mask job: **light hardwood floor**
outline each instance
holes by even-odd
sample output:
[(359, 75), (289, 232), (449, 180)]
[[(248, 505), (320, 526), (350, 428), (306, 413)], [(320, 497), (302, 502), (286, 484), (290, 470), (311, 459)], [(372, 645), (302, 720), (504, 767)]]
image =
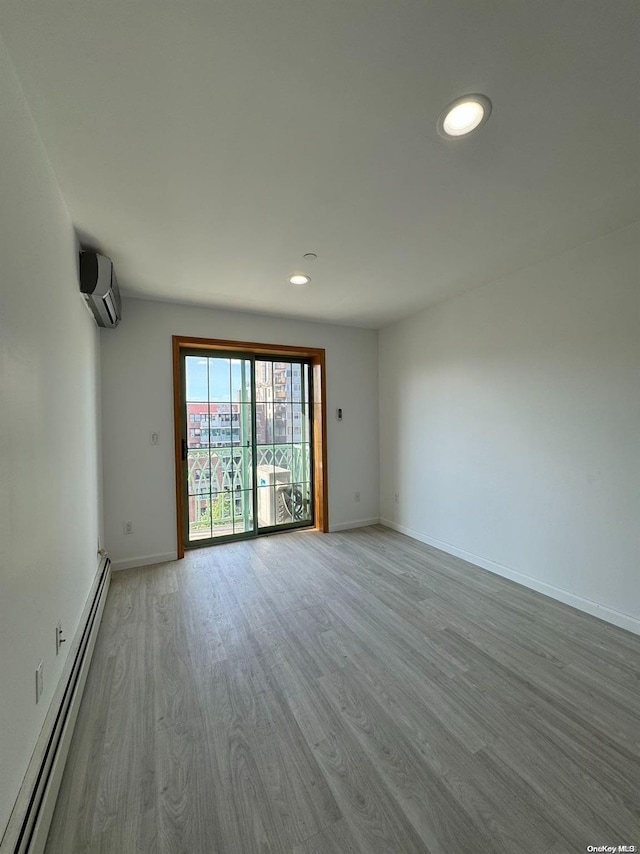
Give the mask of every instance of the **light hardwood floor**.
[(640, 845), (640, 638), (380, 526), (334, 534), (298, 532), (191, 552), (184, 561), (115, 573), (48, 841), (47, 854), (388, 854), (562, 854), (586, 851), (588, 845)]

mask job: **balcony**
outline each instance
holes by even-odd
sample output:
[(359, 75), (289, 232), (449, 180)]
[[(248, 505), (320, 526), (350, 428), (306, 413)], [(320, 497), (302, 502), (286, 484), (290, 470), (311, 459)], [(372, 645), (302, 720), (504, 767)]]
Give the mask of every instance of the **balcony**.
[[(248, 447), (193, 449), (188, 451), (188, 467), (189, 541), (195, 541), (253, 531), (253, 474)], [(293, 445), (291, 443), (257, 447), (257, 461), (260, 469), (277, 469), (288, 474), (283, 478), (280, 472), (277, 485), (258, 486), (260, 507), (271, 504), (271, 517), (277, 525), (311, 521), (311, 490), (310, 447), (307, 443)]]

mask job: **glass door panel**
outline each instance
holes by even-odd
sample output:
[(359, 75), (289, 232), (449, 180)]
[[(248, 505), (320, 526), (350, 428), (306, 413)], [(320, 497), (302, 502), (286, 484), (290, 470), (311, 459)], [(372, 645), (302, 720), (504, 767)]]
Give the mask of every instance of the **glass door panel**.
[(310, 484), (311, 480), (309, 414), (311, 397), (309, 382), (310, 372), (306, 363), (289, 360), (264, 361), (256, 359), (256, 388), (258, 444), (257, 464), (258, 502), (258, 530), (282, 528), (311, 523), (313, 519)]
[(254, 530), (252, 497), (253, 487), (252, 429), (253, 419), (251, 410), (252, 360), (247, 358), (213, 357), (204, 352), (196, 355), (185, 355), (183, 387), (185, 398), (184, 404), (187, 496), (186, 544), (201, 543), (206, 540), (232, 536), (238, 531), (246, 534)]

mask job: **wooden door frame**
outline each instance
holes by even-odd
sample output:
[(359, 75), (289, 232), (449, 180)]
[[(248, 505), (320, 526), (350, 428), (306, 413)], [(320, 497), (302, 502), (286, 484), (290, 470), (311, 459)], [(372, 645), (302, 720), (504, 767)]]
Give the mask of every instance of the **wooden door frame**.
[(313, 382), (312, 422), (313, 426), (314, 509), (315, 531), (329, 532), (327, 466), (326, 368), (325, 349), (206, 338), (178, 336), (174, 335), (172, 339), (173, 355), (175, 470), (177, 528), (177, 557), (184, 558), (185, 548), (182, 518), (184, 513), (182, 452), (181, 441), (181, 394), (180, 364), (181, 350), (197, 348), (203, 350), (245, 353), (293, 358), (301, 357), (311, 361)]

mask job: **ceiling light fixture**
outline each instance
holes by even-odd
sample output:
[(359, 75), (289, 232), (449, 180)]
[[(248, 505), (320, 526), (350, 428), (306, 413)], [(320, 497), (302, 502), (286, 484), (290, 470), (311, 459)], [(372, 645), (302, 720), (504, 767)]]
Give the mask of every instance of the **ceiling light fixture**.
[(304, 274), (294, 274), (289, 277), (289, 282), (294, 285), (298, 285), (299, 286), (308, 284), (310, 281), (310, 277)]
[(450, 103), (441, 114), (437, 123), (437, 128), (439, 135), (446, 139), (456, 138), (468, 135), (477, 130), (485, 124), (491, 114), (492, 108), (491, 101), (486, 96), (478, 94), (470, 94), (457, 99)]

